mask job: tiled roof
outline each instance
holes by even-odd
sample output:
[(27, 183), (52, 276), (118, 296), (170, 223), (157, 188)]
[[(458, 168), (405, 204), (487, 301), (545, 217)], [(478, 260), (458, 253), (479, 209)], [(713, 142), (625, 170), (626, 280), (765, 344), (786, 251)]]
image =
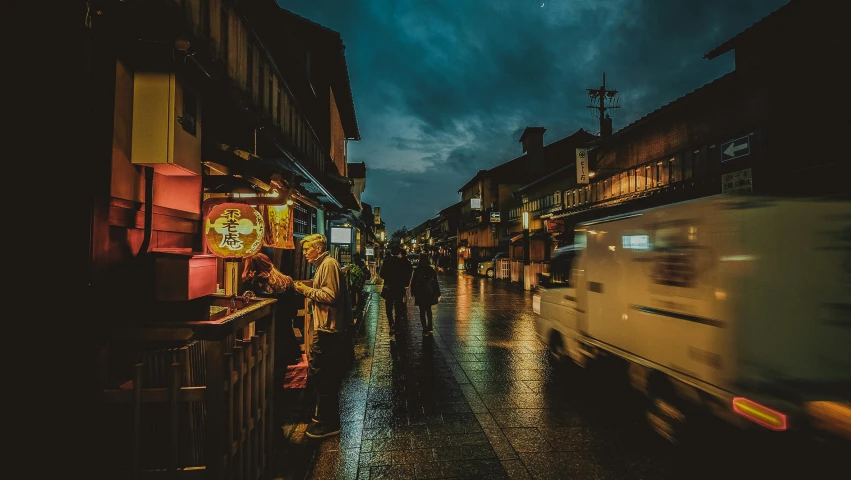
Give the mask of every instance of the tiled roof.
[(609, 142), (613, 139), (625, 134), (637, 127), (646, 123), (650, 120), (679, 108), (684, 107), (704, 98), (708, 95), (721, 91), (729, 87), (737, 76), (737, 71), (732, 71), (678, 98), (673, 101), (654, 110), (621, 129), (615, 132), (610, 137), (602, 137), (589, 143), (592, 146), (598, 146)]
[[(483, 176), (489, 176), (498, 180), (504, 180), (511, 179), (513, 183), (519, 183), (530, 182), (536, 179), (541, 174), (528, 171), (525, 161), (527, 154), (525, 153), (517, 157), (494, 167), (488, 170), (481, 170), (458, 190), (460, 192), (477, 179)], [(560, 148), (569, 143), (579, 143), (584, 144), (595, 136), (581, 128), (575, 132), (568, 136), (546, 145), (543, 148), (546, 165), (554, 165), (558, 163), (552, 156), (556, 154), (560, 153)]]

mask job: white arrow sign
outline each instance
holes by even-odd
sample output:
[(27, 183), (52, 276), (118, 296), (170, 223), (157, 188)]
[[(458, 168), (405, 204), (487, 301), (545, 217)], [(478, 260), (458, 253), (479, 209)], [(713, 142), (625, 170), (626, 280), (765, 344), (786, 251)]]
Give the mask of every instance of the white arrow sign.
[(748, 148), (748, 144), (744, 144), (738, 145), (730, 144), (724, 152), (725, 155), (733, 157), (735, 153)]
[(750, 154), (749, 147), (749, 137), (745, 136), (722, 144), (721, 147), (722, 157), (722, 161), (726, 161), (746, 155)]

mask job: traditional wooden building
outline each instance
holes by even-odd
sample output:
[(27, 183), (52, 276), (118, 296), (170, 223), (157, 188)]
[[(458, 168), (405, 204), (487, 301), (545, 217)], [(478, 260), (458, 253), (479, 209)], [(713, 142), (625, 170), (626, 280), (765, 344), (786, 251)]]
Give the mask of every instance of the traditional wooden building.
[(527, 127), (520, 138), (523, 148), (523, 155), (488, 170), (481, 170), (459, 190), (462, 198), (461, 223), (459, 230), (459, 249), (463, 249), (462, 255), (467, 269), (474, 269), (477, 263), (491, 259), (497, 251), (508, 251), (510, 245), (518, 241), (517, 237), (522, 231), (522, 212), (526, 211), (532, 214), (530, 229), (535, 240), (535, 262), (542, 262), (547, 256), (546, 235), (542, 235), (544, 227), (539, 215), (553, 205), (554, 197), (550, 194), (530, 197), (526, 196), (515, 197), (514, 192), (526, 185), (574, 162), (575, 148), (587, 145), (595, 136), (581, 129), (567, 137), (544, 146), (545, 127)]
[(273, 395), (274, 301), (238, 301), (219, 294), (238, 291), (238, 264), (212, 256), (205, 241), (205, 213), (221, 201), (288, 208), (290, 246), (263, 247), (285, 272), (298, 279), (312, 276), (299, 251), (298, 237), (322, 231), (336, 219), (349, 219), (361, 208), (348, 176), (347, 143), (360, 138), (340, 34), (279, 8), (274, 0), (192, 0), (123, 2), (90, 0), (85, 13), (87, 96), (90, 118), (87, 159), (82, 168), (89, 187), (84, 204), (90, 207), (84, 298), (89, 299), (86, 351), (78, 375), (95, 378), (98, 418), (92, 420), (100, 462), (91, 464), (91, 477), (122, 478), (161, 474), (170, 478), (220, 478), (231, 475), (259, 478), (270, 464)]
[(440, 266), (445, 270), (458, 268), (458, 232), (463, 202), (456, 203), (440, 210), (434, 220), (434, 224), (430, 233), (431, 237), (434, 241), (434, 248), (438, 255), (443, 261)]
[(652, 112), (606, 138), (600, 138), (591, 144), (589, 156), (594, 177), (589, 185), (566, 189), (562, 199), (562, 208), (549, 218), (563, 220), (569, 232), (577, 222), (722, 192), (749, 194), (843, 196), (851, 191), (846, 185), (847, 163), (838, 156), (843, 131), (849, 126), (844, 108), (821, 108), (813, 99), (813, 75), (835, 82), (848, 76), (832, 58), (839, 54), (839, 30), (821, 22), (833, 22), (828, 3), (793, 0), (703, 56), (711, 60), (731, 51), (735, 56), (735, 70)]

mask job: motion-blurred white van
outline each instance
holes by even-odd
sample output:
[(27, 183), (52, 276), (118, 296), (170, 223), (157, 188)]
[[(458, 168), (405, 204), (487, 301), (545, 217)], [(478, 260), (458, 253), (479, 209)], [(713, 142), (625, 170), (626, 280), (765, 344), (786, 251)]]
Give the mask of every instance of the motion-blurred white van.
[(603, 357), (623, 361), (631, 385), (647, 394), (647, 419), (655, 431), (676, 444), (683, 436), (693, 411), (708, 412), (743, 427), (757, 425), (776, 431), (794, 430), (831, 438), (851, 439), (851, 201), (718, 195), (578, 224), (575, 230), (575, 245), (557, 250), (551, 261), (550, 274), (533, 297), (538, 335), (548, 344), (552, 360), (567, 359), (583, 367)]

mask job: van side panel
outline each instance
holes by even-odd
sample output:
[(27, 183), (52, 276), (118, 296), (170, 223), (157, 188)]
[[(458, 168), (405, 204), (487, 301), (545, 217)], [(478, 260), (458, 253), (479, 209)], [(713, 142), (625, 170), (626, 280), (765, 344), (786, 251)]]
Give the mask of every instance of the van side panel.
[(587, 305), (585, 313), (589, 321), (586, 326), (588, 335), (600, 341), (620, 347), (625, 337), (624, 323), (621, 317), (622, 305), (618, 303), (622, 289), (621, 280), (623, 259), (618, 256), (616, 250), (611, 249), (615, 241), (620, 241), (617, 233), (613, 231), (615, 224), (609, 223), (595, 226), (587, 230), (587, 246), (584, 252), (586, 257), (585, 266), (585, 284), (580, 288), (584, 288)]
[(741, 335), (739, 347), (742, 368), (741, 379), (742, 383), (781, 386), (851, 383), (851, 207), (845, 202), (776, 200), (771, 205), (742, 211), (745, 215), (742, 221), (747, 226), (742, 233), (746, 245), (738, 262), (750, 262), (754, 271), (743, 292), (749, 299), (741, 309)]
[[(676, 206), (661, 210), (650, 210), (639, 216), (613, 222), (605, 225), (614, 237), (610, 240), (622, 267), (617, 280), (619, 296), (605, 298), (608, 304), (617, 306), (623, 335), (618, 347), (652, 362), (715, 385), (724, 383), (731, 365), (733, 340), (725, 320), (726, 306), (719, 301), (715, 292), (718, 280), (717, 264), (713, 261), (715, 237), (712, 232), (720, 227), (706, 221), (706, 212), (712, 206), (691, 204), (687, 207)], [(589, 317), (589, 323), (597, 322)]]

